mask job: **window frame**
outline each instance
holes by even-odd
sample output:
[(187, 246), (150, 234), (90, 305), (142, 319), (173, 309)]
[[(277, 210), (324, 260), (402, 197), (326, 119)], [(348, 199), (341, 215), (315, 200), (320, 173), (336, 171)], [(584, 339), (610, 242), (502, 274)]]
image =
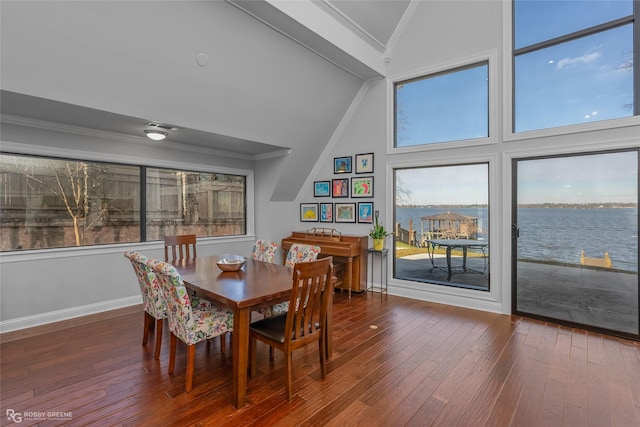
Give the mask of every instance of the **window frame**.
[[(424, 155), (412, 156), (399, 156), (388, 160), (386, 167), (386, 175), (385, 179), (389, 197), (395, 199), (395, 170), (400, 169), (428, 167), (453, 166), (467, 164), (488, 163), (488, 184), (489, 198), (488, 209), (490, 220), (488, 233), (490, 237), (489, 259), (498, 260), (499, 249), (502, 239), (499, 231), (504, 213), (498, 204), (500, 197), (495, 194), (499, 174), (500, 156), (496, 153), (489, 153), (470, 155), (456, 155), (440, 150), (432, 155), (426, 151)], [(420, 299), (424, 298), (425, 293), (435, 302), (459, 304), (463, 301), (474, 301), (474, 307), (491, 311), (510, 303), (508, 295), (500, 284), (500, 278), (503, 272), (496, 267), (501, 263), (494, 261), (488, 267), (492, 284), (488, 292), (450, 286), (442, 286), (437, 284), (416, 282), (390, 277), (389, 282), (396, 290), (398, 295)], [(394, 218), (395, 207), (390, 202), (384, 208), (384, 218)]]
[(515, 0), (504, 2), (503, 13), (503, 87), (503, 141), (506, 142), (563, 135), (635, 126), (640, 122), (640, 54), (633, 55), (633, 84), (634, 88), (633, 101), (634, 114), (629, 117), (611, 119), (540, 129), (516, 132), (515, 127), (515, 64), (516, 54), (525, 54), (537, 50), (598, 33), (607, 30), (620, 27), (629, 23), (633, 23), (633, 52), (640, 52), (640, 2), (633, 1), (633, 14), (628, 16), (550, 39), (517, 49), (515, 49), (515, 11), (514, 4)]
[[(478, 54), (431, 66), (414, 70), (410, 72), (391, 76), (387, 80), (387, 96), (389, 100), (387, 115), (388, 120), (387, 149), (387, 154), (413, 153), (447, 149), (479, 146), (497, 143), (497, 89), (497, 51), (485, 51)], [(488, 92), (487, 96), (488, 106), (488, 137), (447, 141), (403, 147), (395, 147), (396, 127), (396, 109), (395, 88), (398, 83), (410, 81), (472, 67), (486, 62), (488, 69)]]
[[(222, 236), (202, 236), (201, 239), (216, 240), (241, 239), (254, 234), (255, 227), (254, 202), (254, 171), (247, 169), (240, 169), (191, 163), (119, 155), (114, 154), (80, 151), (65, 149), (55, 149), (51, 147), (26, 145), (22, 143), (3, 142), (0, 153), (6, 155), (26, 156), (62, 160), (95, 162), (139, 167), (142, 175), (142, 169), (148, 168), (154, 168), (195, 172), (240, 175), (245, 178), (245, 234)], [(2, 257), (8, 257), (21, 255), (36, 256), (45, 253), (57, 253), (62, 254), (69, 251), (96, 251), (101, 254), (103, 249), (143, 244), (156, 243), (160, 240), (142, 240), (145, 220), (142, 216), (145, 212), (146, 202), (141, 202), (141, 223), (139, 240), (134, 242), (115, 242), (98, 245), (74, 246), (69, 246), (57, 248), (41, 248), (2, 252)], [(146, 186), (146, 181), (141, 179), (140, 186)], [(145, 196), (143, 191), (140, 196)], [(137, 162), (132, 160), (141, 160)]]
[[(402, 171), (420, 169), (443, 168), (450, 168), (470, 166), (485, 166), (487, 171), (486, 189), (487, 193), (486, 217), (487, 223), (486, 233), (487, 239), (487, 260), (490, 260), (491, 242), (491, 201), (492, 203), (491, 191), (492, 175), (491, 177), (492, 164), (490, 160), (486, 159), (476, 161), (466, 160), (468, 161), (448, 162), (440, 162), (436, 161), (430, 164), (426, 162), (418, 162), (419, 165), (414, 164), (410, 166), (397, 164), (392, 167), (391, 171), (393, 206), (392, 210), (393, 214), (394, 224), (398, 224), (397, 211), (398, 207), (397, 192), (397, 172)], [(487, 262), (486, 269), (487, 285), (487, 289), (480, 289), (474, 285), (455, 282), (422, 281), (412, 280), (408, 278), (396, 276), (396, 267), (394, 262), (394, 268), (391, 276), (393, 280), (400, 281), (404, 283), (416, 283), (424, 285), (434, 289), (462, 289), (466, 292), (477, 293), (480, 295), (492, 295), (495, 286), (491, 286), (491, 280), (490, 267), (491, 263)], [(431, 265), (434, 269), (436, 268), (432, 263)]]

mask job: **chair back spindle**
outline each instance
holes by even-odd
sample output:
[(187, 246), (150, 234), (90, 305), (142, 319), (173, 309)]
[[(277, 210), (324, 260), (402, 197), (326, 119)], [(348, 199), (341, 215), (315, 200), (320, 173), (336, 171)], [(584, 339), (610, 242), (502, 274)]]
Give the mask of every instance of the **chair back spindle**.
[(322, 378), (326, 378), (326, 363), (328, 339), (328, 316), (333, 290), (334, 271), (331, 256), (325, 258), (315, 261), (296, 263), (293, 268), (292, 289), (288, 312), (282, 315), (270, 317), (252, 323), (250, 327), (250, 359), (251, 363), (250, 373), (253, 377), (256, 373), (257, 346), (255, 341), (259, 340), (274, 348), (284, 352), (285, 374), (285, 382), (288, 400), (292, 400), (293, 367), (292, 351), (317, 341), (320, 360)]
[[(179, 259), (188, 259), (197, 257), (196, 244), (197, 238), (195, 234), (185, 235), (165, 236), (164, 241), (164, 248), (165, 262), (167, 262)], [(171, 259), (169, 256), (171, 253)]]

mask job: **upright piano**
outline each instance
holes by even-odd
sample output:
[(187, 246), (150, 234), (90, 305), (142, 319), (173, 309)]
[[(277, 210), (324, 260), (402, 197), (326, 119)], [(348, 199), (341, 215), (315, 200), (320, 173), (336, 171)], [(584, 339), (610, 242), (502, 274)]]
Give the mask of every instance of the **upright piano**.
[(368, 236), (362, 236), (344, 235), (334, 229), (320, 228), (314, 228), (303, 232), (294, 232), (282, 240), (282, 248), (284, 253), (283, 260), (287, 259), (286, 255), (292, 244), (296, 243), (319, 246), (321, 250), (319, 257), (333, 256), (334, 271), (337, 279), (336, 287), (349, 291), (349, 298), (352, 291), (361, 292), (367, 289), (367, 266)]

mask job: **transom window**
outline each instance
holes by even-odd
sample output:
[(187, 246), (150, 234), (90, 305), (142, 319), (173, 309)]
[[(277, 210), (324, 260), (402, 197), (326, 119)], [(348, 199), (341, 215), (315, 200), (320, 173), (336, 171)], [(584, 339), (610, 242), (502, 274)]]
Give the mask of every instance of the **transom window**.
[(488, 106), (488, 61), (443, 72), (395, 83), (395, 147), (403, 147), (488, 137), (489, 129)]
[(633, 66), (634, 62), (634, 5), (632, 0), (599, 1), (586, 0), (561, 1), (513, 0), (514, 73), (513, 132), (529, 131), (634, 116), (634, 90), (638, 92), (638, 84), (634, 82)]

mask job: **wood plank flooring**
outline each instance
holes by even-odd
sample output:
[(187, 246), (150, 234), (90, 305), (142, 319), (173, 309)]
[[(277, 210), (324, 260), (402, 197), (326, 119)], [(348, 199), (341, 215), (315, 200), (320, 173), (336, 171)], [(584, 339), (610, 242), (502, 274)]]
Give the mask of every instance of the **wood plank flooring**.
[[(248, 404), (237, 411), (231, 404), (232, 383), (229, 339), (226, 354), (220, 351), (219, 339), (212, 341), (208, 352), (206, 344), (198, 344), (193, 391), (184, 394), (185, 346), (179, 345), (175, 374), (167, 375), (169, 337), (166, 326), (160, 361), (153, 360), (153, 338), (146, 347), (141, 346), (143, 314), (139, 306), (1, 336), (1, 426), (14, 424), (8, 412), (24, 416), (20, 425), (171, 426), (474, 426), (640, 426), (640, 343), (519, 317), (494, 314), (391, 296), (357, 294), (350, 300), (338, 292), (334, 304), (334, 356), (328, 364), (328, 377), (322, 382), (316, 348), (310, 346), (294, 355), (294, 399), (289, 403), (285, 396), (282, 353), (277, 352), (274, 361), (268, 359), (268, 348), (258, 343), (258, 375), (248, 380)], [(46, 418), (51, 411), (63, 412), (61, 420)]]

